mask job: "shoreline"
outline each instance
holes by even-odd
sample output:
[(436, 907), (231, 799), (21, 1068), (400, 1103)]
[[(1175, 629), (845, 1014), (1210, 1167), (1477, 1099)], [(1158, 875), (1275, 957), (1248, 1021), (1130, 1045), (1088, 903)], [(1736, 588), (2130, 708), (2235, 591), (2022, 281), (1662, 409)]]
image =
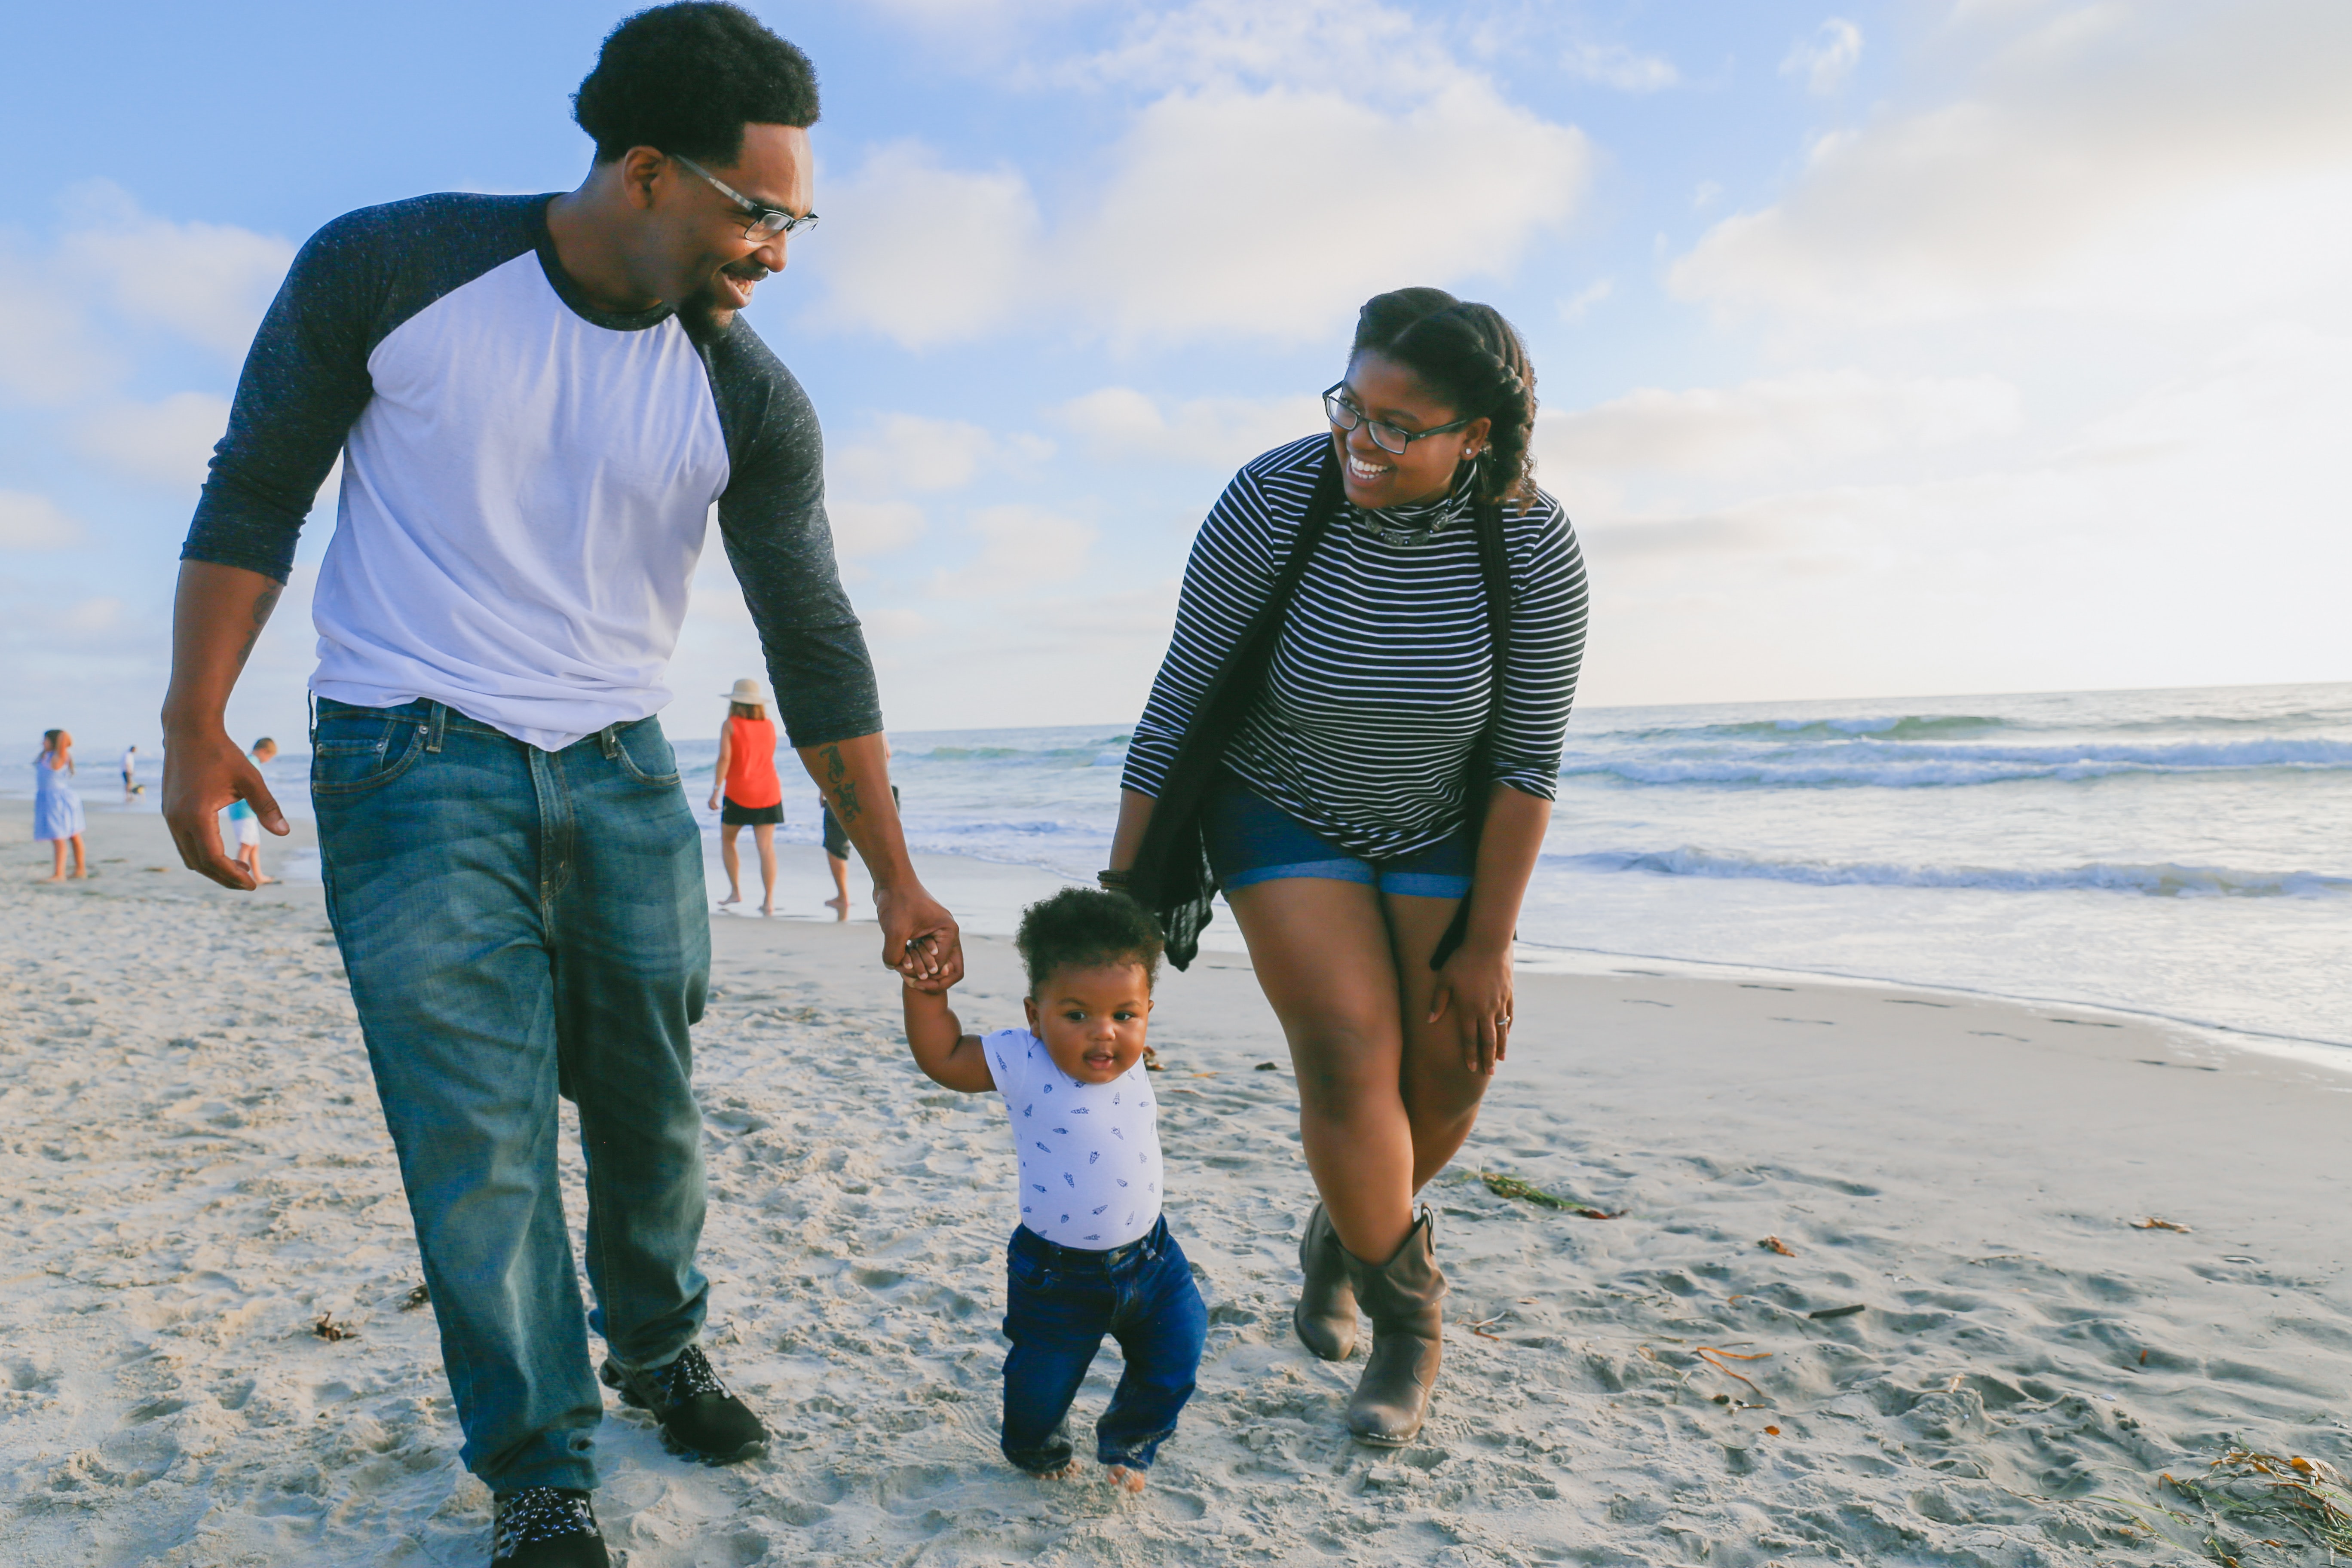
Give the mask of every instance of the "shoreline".
[[(910, 1067), (870, 922), (713, 918), (713, 996), (696, 1039), (712, 1207), (701, 1260), (713, 1283), (710, 1353), (777, 1432), (766, 1458), (716, 1471), (672, 1460), (637, 1414), (608, 1407), (598, 1510), (630, 1568), (810, 1561), (940, 1564), (1664, 1562), (2034, 1563), (2096, 1542), (2108, 1562), (2194, 1562), (2159, 1474), (2196, 1474), (2230, 1442), (2352, 1466), (2352, 1293), (2336, 1239), (2346, 1194), (2335, 1075), (2146, 1021), (1906, 987), (1651, 973), (1524, 976), (1519, 1038), (1469, 1147), (1428, 1191), (1453, 1285), (1443, 1382), (1424, 1437), (1394, 1453), (1349, 1443), (1338, 1416), (1360, 1363), (1318, 1363), (1289, 1335), (1297, 1228), (1308, 1201), (1286, 1055), (1242, 953), (1214, 950), (1163, 983), (1155, 1027), (1172, 1222), (1203, 1276), (1213, 1323), (1200, 1392), (1141, 1500), (1028, 1482), (993, 1451), (1003, 1262), (1013, 1166), (998, 1104), (935, 1089)], [(93, 843), (103, 875), (88, 888), (0, 888), (0, 1226), (18, 1264), (0, 1290), (0, 1500), (25, 1563), (472, 1563), (487, 1540), (488, 1494), (460, 1469), (430, 1314), (401, 1310), (417, 1271), (407, 1216), (315, 883), (237, 896)], [(975, 934), (959, 1007), (975, 1028), (1017, 1017), (1021, 983), (1009, 942)], [(1491, 1192), (1486, 1170), (1621, 1216), (1591, 1220)], [(1082, 1430), (1118, 1370), (1108, 1348), (1079, 1394)], [(568, 1114), (564, 1162), (576, 1227), (582, 1168)]]
[[(1609, 960), (1667, 965), (1674, 972), (1735, 980), (1742, 976), (1792, 978), (1806, 984), (1895, 987), (2037, 1006), (2084, 1009), (2209, 1035), (2215, 1047), (2265, 1053), (2338, 1074), (2352, 1074), (2352, 1040), (2228, 1023), (2125, 1001), (2053, 995), (1953, 982), (1606, 948), (1559, 945), (1520, 939), (1516, 946), (1522, 974), (1617, 973)], [(911, 856), (928, 886), (975, 934), (1011, 935), (1024, 904), (1087, 879), (1032, 862), (926, 849)], [(774, 919), (824, 925), (836, 920), (808, 889), (830, 896), (831, 884), (820, 847), (812, 841), (777, 843), (779, 904)], [(317, 869), (307, 799), (297, 799), (289, 811), (295, 836), (283, 841), (264, 836), (265, 867), (276, 870), (290, 850), (302, 857), (288, 868), (291, 881), (316, 884)], [(142, 804), (85, 803), (92, 817), (152, 826), (132, 831), (142, 843), (152, 834), (178, 870), (152, 793)], [(688, 794), (704, 842), (706, 878), (714, 903), (726, 885), (719, 850), (716, 814), (699, 810), (700, 797)], [(1223, 904), (1202, 936), (1203, 951), (1245, 952), (1237, 928)], [(743, 905), (713, 911), (732, 918), (756, 917), (757, 858), (748, 832), (740, 837), (749, 892)], [(871, 890), (862, 865), (853, 855), (848, 868), (856, 919), (871, 919)], [(0, 795), (0, 814), (29, 824), (32, 797)]]

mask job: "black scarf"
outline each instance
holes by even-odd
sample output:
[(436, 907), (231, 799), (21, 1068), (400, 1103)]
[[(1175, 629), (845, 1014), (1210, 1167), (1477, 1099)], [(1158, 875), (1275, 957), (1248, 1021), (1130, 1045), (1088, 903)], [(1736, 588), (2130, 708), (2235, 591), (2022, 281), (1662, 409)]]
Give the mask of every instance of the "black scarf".
[[(1129, 891), (1159, 919), (1171, 963), (1185, 970), (1198, 950), (1199, 934), (1211, 920), (1218, 882), (1207, 858), (1202, 830), (1202, 807), (1223, 767), (1223, 755), (1264, 689), (1285, 615), (1318, 544), (1345, 504), (1335, 450), (1327, 447), (1305, 517), (1268, 596), (1256, 609), (1196, 707), (1160, 787), (1142, 846), (1129, 873)], [(1492, 678), (1489, 713), (1466, 762), (1463, 788), (1466, 822), (1475, 854), (1486, 811), (1493, 744), (1502, 709), (1509, 615), (1509, 579), (1500, 504), (1480, 500), (1472, 509), (1491, 637)], [(1471, 900), (1465, 896), (1430, 961), (1436, 969), (1457, 949), (1465, 934)]]

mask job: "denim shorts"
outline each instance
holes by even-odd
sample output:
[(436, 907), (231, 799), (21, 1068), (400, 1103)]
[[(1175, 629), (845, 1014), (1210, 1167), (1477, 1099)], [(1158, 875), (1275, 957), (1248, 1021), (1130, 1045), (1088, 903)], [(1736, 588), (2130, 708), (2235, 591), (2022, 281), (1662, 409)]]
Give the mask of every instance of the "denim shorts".
[(1391, 895), (1461, 899), (1470, 892), (1475, 853), (1466, 832), (1459, 828), (1437, 844), (1400, 858), (1377, 861), (1351, 856), (1228, 774), (1213, 787), (1202, 818), (1206, 852), (1222, 887), (1228, 891), (1260, 882), (1287, 879), (1318, 879), (1360, 883)]

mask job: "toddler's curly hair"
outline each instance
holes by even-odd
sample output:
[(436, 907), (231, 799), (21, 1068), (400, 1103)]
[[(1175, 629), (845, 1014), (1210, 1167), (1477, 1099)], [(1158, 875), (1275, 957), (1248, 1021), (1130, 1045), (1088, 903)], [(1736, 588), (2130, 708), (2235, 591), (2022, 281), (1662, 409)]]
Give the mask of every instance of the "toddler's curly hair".
[(1015, 938), (1034, 997), (1054, 973), (1066, 967), (1088, 968), (1127, 963), (1141, 964), (1149, 985), (1155, 984), (1164, 940), (1152, 916), (1127, 895), (1101, 889), (1072, 886), (1025, 909)]

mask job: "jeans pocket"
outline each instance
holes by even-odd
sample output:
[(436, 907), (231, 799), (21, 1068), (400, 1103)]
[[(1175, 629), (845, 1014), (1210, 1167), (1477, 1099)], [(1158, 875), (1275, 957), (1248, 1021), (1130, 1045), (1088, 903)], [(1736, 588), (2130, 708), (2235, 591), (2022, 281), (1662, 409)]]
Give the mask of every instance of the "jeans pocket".
[(313, 748), (310, 783), (314, 799), (344, 799), (382, 786), (409, 771), (424, 752), (425, 725), (404, 721), (354, 721), (337, 719), (322, 721)]
[(1049, 1264), (1036, 1259), (1019, 1250), (1009, 1250), (1007, 1256), (1008, 1282), (1013, 1290), (1033, 1296), (1043, 1296), (1052, 1293), (1055, 1283), (1055, 1270)]
[(615, 731), (614, 738), (614, 753), (626, 774), (635, 783), (650, 787), (667, 788), (677, 786), (679, 778), (675, 754), (657, 721), (647, 720)]

